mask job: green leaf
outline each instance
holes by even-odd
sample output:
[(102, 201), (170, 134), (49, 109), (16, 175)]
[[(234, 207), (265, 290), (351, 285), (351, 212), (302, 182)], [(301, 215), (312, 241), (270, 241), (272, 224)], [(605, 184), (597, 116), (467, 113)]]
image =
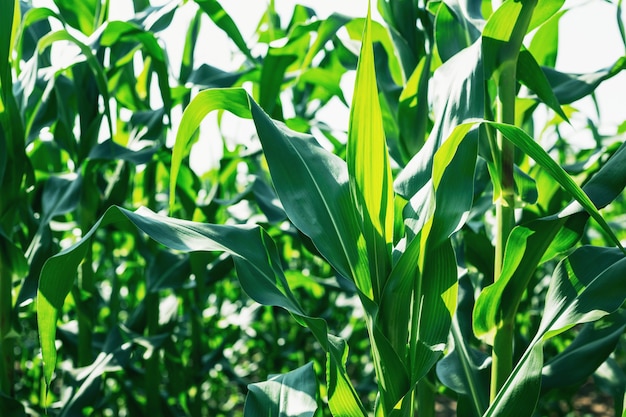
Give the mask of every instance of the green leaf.
[(454, 320), (451, 331), (454, 342), (453, 346), (444, 358), (437, 362), (437, 374), (442, 383), (455, 391), (459, 394), (467, 397), (472, 405), (473, 416), (481, 416), (487, 408), (489, 401), (489, 365), (491, 364), (490, 357), (485, 353), (470, 346), (462, 335), (457, 322)]
[(553, 274), (546, 298), (544, 311), (538, 331), (484, 416), (493, 416), (508, 415), (511, 409), (518, 410), (520, 417), (531, 416), (534, 408), (530, 404), (535, 404), (538, 398), (543, 364), (543, 344), (549, 339), (569, 329), (577, 324), (595, 321), (617, 310), (626, 301), (626, 282), (622, 279), (626, 269), (626, 259), (621, 251), (611, 248), (584, 246), (575, 251), (558, 265)]
[(564, 10), (558, 12), (548, 19), (537, 31), (533, 36), (533, 37), (528, 48), (539, 65), (554, 68), (556, 64), (559, 40), (559, 26), (560, 18), (567, 12)]
[(153, 33), (145, 30), (131, 23), (119, 21), (112, 22), (108, 22), (102, 31), (99, 40), (101, 46), (110, 47), (120, 42), (130, 42), (135, 43), (139, 42), (148, 56), (151, 57), (151, 62), (158, 77), (159, 89), (165, 110), (168, 114), (172, 106), (171, 89), (169, 85), (169, 78), (165, 54)]
[(592, 73), (578, 74), (573, 74), (565, 73), (549, 68), (543, 68), (547, 78), (558, 100), (562, 104), (568, 104), (578, 100), (590, 94), (604, 81), (613, 77), (618, 74), (626, 68), (626, 56), (622, 56), (612, 66)]
[(503, 133), (505, 137), (530, 157), (545, 170), (579, 203), (601, 227), (615, 244), (626, 253), (620, 242), (588, 196), (560, 166), (530, 137), (522, 130), (514, 126), (503, 124), (490, 122), (489, 124)]
[(552, 109), (564, 120), (570, 122), (566, 114), (565, 114), (544, 73), (532, 55), (528, 50), (523, 49), (518, 56), (517, 67), (518, 80), (535, 92), (539, 99)]
[(612, 314), (604, 318), (599, 324), (589, 323), (585, 324), (568, 347), (546, 363), (542, 370), (542, 390), (544, 391), (555, 388), (582, 385), (587, 379), (609, 356), (615, 350), (616, 346), (626, 327), (626, 320), (622, 315)]
[(97, 28), (99, 16), (98, 9), (100, 8), (101, 0), (86, 0), (77, 3), (71, 0), (54, 0), (55, 5), (57, 6), (63, 19), (72, 27), (79, 30), (86, 35), (91, 35), (95, 30)]
[[(109, 104), (110, 100), (110, 96), (107, 84), (107, 79), (103, 68), (94, 54), (90, 46), (82, 42), (72, 35), (67, 30), (63, 29), (58, 31), (49, 33), (44, 37), (39, 40), (37, 48), (41, 52), (54, 43), (58, 41), (67, 41), (76, 45), (81, 51), (95, 77), (98, 89), (103, 98), (105, 111), (107, 117), (108, 127), (110, 132), (114, 132), (112, 124), (111, 110)], [(83, 61), (82, 57), (78, 56), (73, 62), (63, 62), (64, 68), (57, 69), (60, 73), (63, 69)]]
[(442, 62), (445, 62), (462, 50), (473, 44), (480, 36), (478, 29), (469, 23), (464, 16), (460, 16), (443, 1), (439, 5), (435, 19), (435, 41), (437, 46), (437, 50), (441, 58)]
[(404, 157), (402, 162), (410, 160), (423, 146), (427, 136), (427, 131), (429, 120), (428, 116), (429, 112), (428, 98), (431, 61), (430, 55), (421, 59), (414, 71), (409, 78), (400, 95), (398, 106), (398, 115), (397, 115), (401, 145)]
[(312, 362), (285, 374), (270, 376), (267, 381), (249, 384), (244, 409), (244, 417), (263, 417), (267, 416), (284, 417), (294, 416), (305, 417), (313, 417), (318, 409), (316, 400), (317, 388), (317, 381)]
[[(285, 73), (288, 67), (297, 60), (297, 55), (291, 54), (289, 48), (294, 45), (288, 45), (282, 48), (276, 48), (270, 47), (264, 60), (261, 70), (261, 78), (259, 84), (259, 90), (258, 103), (265, 112), (273, 116), (277, 119), (282, 119), (282, 108), (276, 108), (281, 90), (284, 83)], [(302, 45), (299, 49), (304, 50), (307, 45)]]
[[(77, 243), (47, 260), (41, 271), (37, 298), (38, 326), (43, 359), (45, 380), (49, 386), (55, 368), (57, 353), (55, 345), (56, 322), (65, 300), (74, 284), (75, 274), (67, 271), (76, 271), (90, 246), (90, 241), (99, 229), (111, 225), (122, 228), (131, 225), (145, 233), (151, 238), (170, 249), (183, 252), (202, 251), (224, 251), (234, 256), (239, 279), (242, 286), (249, 296), (260, 304), (278, 306), (284, 308), (293, 314), (295, 319), (310, 329), (322, 347), (331, 357), (330, 366), (337, 379), (334, 384), (342, 383), (341, 395), (345, 397), (355, 392), (345, 369), (345, 360), (337, 358), (330, 341), (325, 321), (319, 318), (308, 317), (303, 311), (290, 289), (281, 267), (277, 248), (269, 235), (258, 226), (236, 226), (205, 224), (175, 219), (158, 215), (145, 208), (132, 212), (113, 205)], [(364, 410), (357, 396), (349, 400), (356, 410)]]
[(327, 381), (329, 408), (333, 416), (350, 417), (364, 417), (369, 415), (360, 402), (359, 397), (349, 379), (341, 375), (340, 371), (345, 372), (345, 366), (348, 355), (348, 348), (346, 342), (342, 339), (329, 335), (328, 340), (328, 349), (326, 366), (327, 374)]
[[(383, 25), (375, 21), (371, 21), (371, 35), (372, 43), (375, 43), (379, 42), (387, 53), (389, 69), (394, 82), (398, 85), (403, 85), (404, 78), (400, 64), (396, 55), (396, 50), (387, 30)], [(367, 19), (361, 18), (356, 18), (347, 23), (345, 26), (351, 38), (361, 40), (365, 25)]]
[(347, 24), (350, 20), (349, 17), (334, 13), (321, 21), (316, 31), (316, 35), (315, 40), (307, 52), (301, 64), (301, 69), (304, 69), (310, 66), (318, 52), (320, 52), (324, 46), (336, 33), (340, 28)]
[(217, 0), (194, 0), (198, 5), (211, 19), (221, 30), (223, 30), (245, 56), (252, 61), (255, 60), (246, 44), (246, 43), (237, 26), (228, 13), (223, 8)]
[[(502, 273), (497, 281), (483, 290), (477, 300), (474, 315), (474, 330), (477, 336), (488, 343), (492, 343), (492, 336), (501, 320), (512, 320), (516, 313), (518, 305), (537, 266), (558, 254), (569, 249), (579, 240), (589, 216), (578, 203), (573, 203), (559, 213), (515, 227), (508, 239)], [(597, 208), (605, 207), (621, 193), (626, 185), (626, 145), (622, 144), (618, 150), (590, 180), (582, 188)]]
[(425, 144), (397, 176), (394, 185), (395, 191), (408, 201), (430, 180), (434, 155), (445, 140), (451, 135), (454, 128), (471, 118), (482, 118), (484, 113), (483, 67), (481, 53), (481, 43), (478, 41), (470, 47), (463, 50), (445, 63), (435, 71), (429, 91), (433, 98), (432, 114), (439, 115)]
[(194, 98), (183, 114), (173, 151), (170, 181), (170, 210), (174, 204), (176, 179), (189, 142), (204, 117), (213, 110), (227, 110), (242, 118), (253, 118), (278, 196), (288, 216), (297, 228), (310, 237), (320, 252), (341, 275), (355, 279), (358, 288), (365, 294), (370, 294), (371, 290), (364, 244), (351, 201), (348, 180), (348, 174), (345, 162), (319, 145), (312, 136), (291, 131), (285, 126), (271, 120), (243, 89), (215, 89), (201, 92)]
[(357, 70), (354, 93), (350, 116), (346, 159), (350, 181), (350, 188), (353, 205), (356, 209), (367, 250), (371, 283), (373, 294), (366, 294), (378, 302), (390, 271), (391, 255), (391, 247), (393, 240), (394, 209), (392, 184), (393, 180), (383, 126), (375, 73), (370, 18), (368, 13)]

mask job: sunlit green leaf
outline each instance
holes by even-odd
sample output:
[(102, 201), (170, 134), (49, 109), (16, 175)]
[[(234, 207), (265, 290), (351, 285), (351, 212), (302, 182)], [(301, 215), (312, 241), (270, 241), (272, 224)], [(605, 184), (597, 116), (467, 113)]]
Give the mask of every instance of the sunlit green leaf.
[(313, 417), (318, 409), (316, 399), (317, 383), (312, 361), (306, 365), (285, 374), (272, 376), (266, 381), (255, 383), (248, 385), (248, 392), (244, 409), (244, 417), (268, 416), (285, 417), (291, 416)]
[(373, 297), (375, 301), (379, 299), (390, 269), (391, 255), (391, 245), (393, 241), (393, 216), (394, 212), (391, 168), (384, 134), (375, 73), (370, 24), (368, 19), (364, 33), (357, 73), (353, 101), (351, 108), (347, 152), (347, 162), (352, 200), (358, 214), (370, 262), (370, 276), (372, 281)]

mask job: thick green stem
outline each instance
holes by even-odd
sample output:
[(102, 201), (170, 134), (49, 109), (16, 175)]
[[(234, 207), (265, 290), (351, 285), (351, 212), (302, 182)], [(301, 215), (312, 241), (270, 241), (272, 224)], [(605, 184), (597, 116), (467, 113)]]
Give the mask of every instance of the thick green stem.
[[(494, 274), (494, 281), (498, 279), (502, 270), (507, 240), (515, 224), (514, 212), (515, 208), (514, 160), (514, 147), (498, 130), (496, 139), (499, 152), (498, 169), (500, 176), (500, 193), (496, 201), (497, 236), (496, 240)], [(492, 376), (490, 395), (492, 401), (512, 371), (513, 357), (513, 322), (502, 323), (495, 336), (492, 354)], [(514, 124), (515, 120), (516, 69), (515, 62), (507, 62), (501, 69), (497, 83), (497, 89), (498, 93), (496, 109), (496, 121), (501, 123)]]
[[(521, 9), (513, 27), (510, 38), (500, 48), (493, 76), (497, 88), (496, 107), (496, 122), (515, 125), (516, 76), (517, 61), (523, 38), (527, 31), (537, 0), (526, 0), (521, 2)], [(514, 212), (515, 208), (514, 160), (515, 152), (514, 147), (498, 130), (496, 138), (497, 150), (492, 154), (496, 155), (495, 161), (499, 184), (496, 188), (500, 191), (496, 196), (496, 218), (497, 228), (494, 269), (494, 281), (498, 280), (502, 271), (507, 240), (515, 224)], [(511, 373), (513, 366), (514, 316), (503, 317), (495, 335), (492, 356), (490, 396), (492, 402)]]

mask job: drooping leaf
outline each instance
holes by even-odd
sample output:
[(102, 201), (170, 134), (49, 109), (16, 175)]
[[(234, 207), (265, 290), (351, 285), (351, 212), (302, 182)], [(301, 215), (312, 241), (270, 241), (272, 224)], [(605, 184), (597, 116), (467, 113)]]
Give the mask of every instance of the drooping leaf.
[(203, 91), (197, 95), (184, 112), (173, 151), (170, 184), (170, 207), (174, 205), (176, 179), (187, 144), (205, 116), (213, 110), (227, 110), (240, 117), (253, 119), (263, 147), (275, 188), (288, 216), (297, 228), (310, 237), (322, 255), (344, 276), (357, 280), (357, 286), (365, 294), (371, 293), (371, 284), (367, 270), (364, 242), (361, 237), (354, 211), (351, 205), (346, 162), (323, 148), (310, 136), (291, 131), (282, 124), (272, 121), (262, 109), (250, 99), (244, 89), (216, 89)]
[(626, 68), (626, 56), (620, 58), (611, 66), (592, 73), (576, 74), (571, 74), (562, 72), (549, 68), (543, 68), (547, 78), (558, 100), (562, 105), (571, 103), (580, 99), (592, 93), (602, 82), (611, 78), (618, 74)]
[(102, 0), (92, 0), (82, 1), (78, 4), (70, 0), (54, 0), (55, 4), (58, 8), (65, 21), (71, 26), (79, 30), (86, 35), (90, 35), (96, 30), (99, 18), (98, 14), (99, 4)]
[(329, 336), (324, 319), (307, 317), (290, 289), (282, 269), (276, 246), (270, 236), (258, 226), (234, 226), (199, 223), (164, 217), (144, 208), (134, 212), (112, 206), (77, 243), (47, 260), (41, 272), (37, 298), (37, 313), (45, 379), (49, 386), (55, 368), (57, 353), (55, 345), (57, 321), (65, 299), (74, 285), (75, 274), (68, 271), (75, 271), (83, 259), (94, 235), (101, 228), (113, 225), (117, 227), (133, 226), (167, 248), (183, 252), (202, 251), (224, 251), (234, 256), (239, 280), (250, 297), (261, 304), (282, 307), (292, 313), (298, 322), (308, 327), (330, 357), (328, 365), (335, 376), (334, 384), (341, 384), (338, 397), (344, 402), (348, 401), (354, 417), (366, 415), (362, 405), (351, 384), (345, 368), (345, 352), (339, 358), (333, 344), (339, 339)]
[(317, 382), (312, 361), (307, 364), (285, 374), (270, 376), (267, 381), (249, 384), (244, 409), (244, 417), (253, 417), (270, 416), (283, 417), (297, 416), (302, 417), (313, 417), (318, 409), (316, 400), (317, 388)]
[(565, 387), (583, 384), (614, 350), (626, 327), (626, 322), (623, 316), (615, 313), (605, 318), (600, 325), (589, 323), (585, 324), (569, 346), (564, 350), (545, 364), (542, 370), (542, 382), (541, 387), (543, 391), (559, 387)]
[(532, 55), (528, 50), (524, 49), (519, 53), (517, 64), (517, 69), (518, 79), (535, 93), (541, 101), (542, 101), (557, 113), (565, 121), (570, 122), (567, 116), (564, 112), (544, 73)]

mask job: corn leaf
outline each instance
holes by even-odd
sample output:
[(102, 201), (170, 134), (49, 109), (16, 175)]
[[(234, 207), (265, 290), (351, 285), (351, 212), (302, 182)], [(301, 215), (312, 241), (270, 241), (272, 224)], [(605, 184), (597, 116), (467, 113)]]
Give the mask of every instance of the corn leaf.
[(345, 352), (339, 358), (334, 347), (338, 339), (329, 337), (325, 320), (307, 316), (290, 290), (280, 264), (280, 259), (274, 242), (264, 230), (257, 226), (234, 226), (199, 223), (164, 217), (144, 208), (133, 212), (113, 205), (77, 243), (49, 259), (42, 268), (37, 296), (38, 325), (44, 366), (44, 377), (49, 386), (55, 367), (57, 354), (55, 345), (56, 323), (66, 297), (74, 285), (75, 274), (68, 271), (75, 271), (87, 252), (92, 238), (99, 229), (111, 225), (118, 227), (133, 226), (169, 249), (185, 252), (202, 251), (224, 251), (234, 256), (240, 282), (250, 297), (261, 304), (279, 306), (291, 312), (296, 320), (309, 328), (330, 357), (329, 366), (335, 378), (332, 382), (339, 391), (338, 396), (355, 417), (367, 415), (351, 384), (345, 368)]
[(254, 61), (254, 59), (236, 24), (227, 12), (223, 8), (217, 0), (195, 0), (201, 10), (203, 10), (218, 27), (226, 33), (229, 38), (233, 41), (238, 48), (246, 57), (252, 61)]
[(283, 417), (295, 416), (304, 417), (313, 417), (318, 409), (316, 400), (317, 388), (317, 382), (312, 362), (285, 374), (270, 376), (267, 381), (249, 384), (244, 409), (244, 417), (270, 416)]
[(520, 417), (531, 416), (539, 395), (543, 358), (543, 346), (546, 341), (580, 323), (585, 323), (597, 320), (617, 310), (626, 299), (626, 282), (622, 279), (626, 269), (626, 259), (621, 251), (614, 248), (608, 248), (584, 246), (574, 252), (560, 263), (554, 271), (546, 299), (545, 306), (538, 332), (487, 411), (484, 416), (502, 416), (509, 415), (513, 408)]
[(352, 200), (357, 213), (367, 249), (374, 301), (378, 302), (390, 270), (391, 256), (391, 247), (393, 240), (394, 205), (392, 185), (393, 181), (382, 121), (382, 116), (378, 96), (371, 33), (370, 15), (368, 13), (357, 70), (353, 100), (351, 108), (347, 149), (347, 162)]
[[(569, 249), (580, 239), (589, 216), (578, 203), (574, 203), (555, 215), (540, 219), (515, 227), (510, 235), (506, 250), (502, 274), (497, 282), (485, 288), (477, 300), (474, 315), (474, 328), (476, 335), (488, 343), (492, 343), (492, 335), (501, 318), (511, 319), (517, 310), (517, 306), (536, 267), (540, 264)], [(626, 144), (622, 145), (607, 162), (582, 188), (598, 209), (605, 207), (621, 193), (626, 185)]]
[(263, 147), (275, 188), (288, 216), (297, 228), (310, 237), (320, 252), (342, 275), (356, 280), (357, 287), (365, 294), (372, 293), (366, 261), (365, 247), (351, 203), (346, 164), (343, 160), (322, 148), (312, 136), (293, 132), (282, 124), (272, 121), (262, 109), (251, 99), (243, 89), (216, 89), (203, 91), (197, 95), (184, 112), (173, 151), (170, 181), (170, 208), (174, 205), (176, 180), (184, 154), (193, 135), (205, 116), (213, 110), (221, 109), (230, 111), (240, 117), (253, 119)]
[(544, 73), (535, 59), (528, 50), (524, 49), (519, 54), (517, 65), (517, 72), (519, 80), (536, 94), (538, 98), (552, 109), (564, 120), (570, 122), (567, 116), (564, 112)]
[(593, 373), (611, 354), (615, 349), (626, 328), (626, 318), (617, 312), (604, 318), (601, 326), (597, 326), (593, 323), (586, 323), (570, 344), (561, 352), (546, 363), (542, 370), (542, 382), (541, 387), (543, 392), (556, 388), (583, 384)]
[(131, 23), (119, 21), (108, 22), (101, 30), (99, 39), (100, 45), (111, 47), (120, 42), (127, 42), (140, 43), (148, 56), (152, 58), (152, 63), (154, 70), (158, 77), (159, 91), (162, 95), (163, 105), (166, 113), (169, 114), (172, 104), (171, 89), (169, 85), (169, 78), (166, 57), (164, 51), (159, 44), (154, 34), (139, 27)]
[(394, 185), (395, 191), (408, 201), (430, 180), (432, 174), (434, 155), (442, 144), (452, 133), (455, 127), (470, 119), (483, 117), (484, 109), (483, 65), (481, 51), (481, 41), (479, 40), (471, 46), (461, 51), (437, 69), (431, 81), (429, 92), (433, 98), (433, 113), (439, 115), (425, 144), (397, 176)]

